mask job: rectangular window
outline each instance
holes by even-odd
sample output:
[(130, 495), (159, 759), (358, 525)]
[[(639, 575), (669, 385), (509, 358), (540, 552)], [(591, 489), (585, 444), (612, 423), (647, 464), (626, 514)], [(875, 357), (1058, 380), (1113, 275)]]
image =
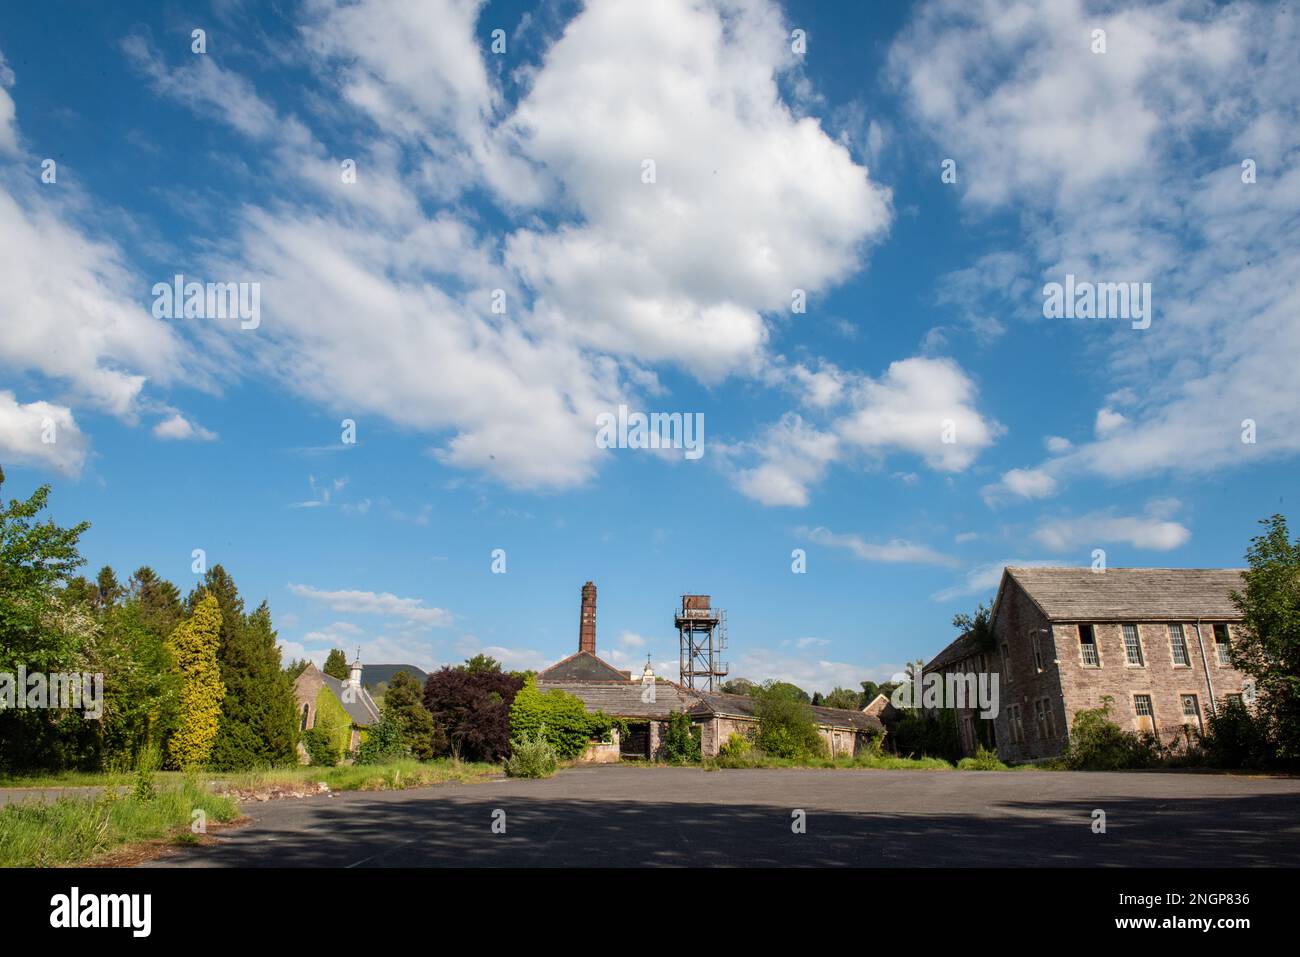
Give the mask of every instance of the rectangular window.
[(1197, 696), (1193, 694), (1186, 694), (1181, 696), (1182, 711), (1185, 725), (1191, 725), (1195, 727), (1198, 732), (1202, 730), (1201, 719), (1201, 714), (1198, 701)]
[(1054, 721), (1053, 720), (1050, 699), (1041, 699), (1035, 702), (1035, 713), (1037, 732), (1040, 739), (1050, 739), (1055, 737)]
[(1136, 717), (1136, 728), (1140, 732), (1154, 733), (1154, 714), (1150, 695), (1134, 695), (1134, 705)]
[(1124, 624), (1122, 627), (1127, 661), (1128, 665), (1143, 666), (1143, 659), (1140, 638), (1137, 624)]
[(1008, 707), (1008, 720), (1012, 741), (1016, 743), (1022, 743), (1024, 740), (1023, 725), (1021, 720), (1020, 709), (1020, 705), (1013, 705)]
[(1169, 624), (1168, 628), (1174, 666), (1189, 666), (1190, 664), (1184, 631), (1182, 624)]
[(1010, 666), (1009, 643), (1003, 642), (1000, 649), (1001, 657), (1002, 672), (1003, 678), (1010, 683), (1012, 676)]
[(1231, 656), (1228, 624), (1216, 624), (1213, 626), (1216, 651), (1216, 659), (1220, 665), (1231, 666)]
[(1099, 667), (1099, 658), (1095, 636), (1094, 626), (1090, 624), (1078, 624), (1080, 646), (1083, 665), (1088, 666)]
[(1038, 632), (1035, 632), (1032, 637), (1032, 646), (1034, 662), (1036, 670), (1040, 672), (1044, 670), (1040, 644), (1040, 637)]

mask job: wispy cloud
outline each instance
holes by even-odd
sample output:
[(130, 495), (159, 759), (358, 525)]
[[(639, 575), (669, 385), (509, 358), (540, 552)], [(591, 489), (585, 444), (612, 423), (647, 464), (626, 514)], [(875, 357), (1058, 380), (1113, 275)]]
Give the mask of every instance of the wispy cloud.
[(322, 590), (311, 586), (291, 583), (287, 586), (289, 591), (296, 595), (321, 604), (334, 611), (342, 613), (377, 615), (396, 619), (418, 625), (434, 627), (447, 627), (453, 623), (454, 617), (451, 613), (441, 608), (426, 606), (423, 599), (399, 597), (391, 593), (356, 590)]

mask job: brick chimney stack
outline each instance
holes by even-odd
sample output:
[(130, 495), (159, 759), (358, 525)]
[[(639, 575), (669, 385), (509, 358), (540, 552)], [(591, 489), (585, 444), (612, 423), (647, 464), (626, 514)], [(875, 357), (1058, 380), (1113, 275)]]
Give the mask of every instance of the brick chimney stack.
[(579, 651), (596, 654), (596, 586), (589, 580), (582, 588), (581, 595), (580, 634)]

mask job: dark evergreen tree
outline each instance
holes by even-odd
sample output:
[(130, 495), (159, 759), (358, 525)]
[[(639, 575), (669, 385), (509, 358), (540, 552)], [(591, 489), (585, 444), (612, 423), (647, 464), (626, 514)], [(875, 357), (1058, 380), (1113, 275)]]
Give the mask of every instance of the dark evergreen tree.
[(225, 690), (218, 733), (207, 763), (217, 770), (235, 770), (294, 762), (297, 730), (296, 707), (291, 684), (283, 672), (269, 609), (264, 602), (253, 614), (245, 614), (243, 601), (231, 576), (218, 563), (205, 574), (204, 585), (189, 596), (188, 604), (194, 608), (204, 593), (215, 597), (222, 614), (218, 661)]
[(113, 607), (124, 594), (124, 590), (118, 581), (115, 573), (110, 566), (104, 565), (97, 574), (95, 604), (101, 610)]
[(148, 566), (141, 566), (131, 577), (129, 584), (130, 591), (138, 601), (141, 620), (144, 625), (164, 640), (172, 633), (184, 616), (179, 589), (171, 582), (161, 578)]
[(349, 666), (345, 653), (340, 649), (332, 649), (329, 653), (322, 671), (326, 674), (341, 680), (347, 680), (349, 676)]

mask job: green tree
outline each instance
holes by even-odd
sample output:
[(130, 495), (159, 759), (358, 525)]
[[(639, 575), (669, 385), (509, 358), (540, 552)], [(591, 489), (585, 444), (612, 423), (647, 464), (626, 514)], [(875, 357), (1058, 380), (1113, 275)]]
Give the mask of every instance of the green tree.
[(161, 578), (148, 566), (141, 566), (132, 575), (128, 583), (130, 593), (138, 601), (141, 620), (146, 627), (165, 640), (184, 616), (184, 610), (177, 587), (171, 582)]
[(349, 680), (350, 675), (349, 665), (344, 651), (340, 649), (331, 649), (322, 668), (323, 673), (343, 681)]
[[(50, 485), (39, 487), (26, 501), (10, 500), (6, 506), (0, 499), (0, 670), (13, 672), (20, 663), (32, 671), (53, 672), (73, 663), (80, 649), (77, 632), (58, 627), (50, 620), (66, 607), (58, 594), (84, 560), (78, 552), (79, 539), (91, 525), (86, 521), (66, 529), (55, 524), (52, 519), (36, 520), (48, 505)], [(6, 479), (0, 469), (0, 491)]]
[(284, 671), (286, 679), (292, 684), (310, 664), (310, 660), (305, 658), (300, 659), (294, 659), (284, 666)]
[(176, 728), (168, 742), (168, 754), (172, 768), (189, 768), (206, 764), (218, 732), (225, 688), (222, 682), (218, 655), (223, 616), (216, 598), (210, 595), (197, 602), (191, 616), (179, 624), (169, 639), (168, 646), (179, 680), (179, 698)]
[(869, 705), (882, 691), (883, 686), (869, 680), (861, 682), (862, 691), (859, 697), (858, 706), (859, 710)]
[(219, 563), (208, 569), (202, 587), (189, 597), (192, 605), (198, 593), (214, 597), (222, 611), (221, 638), (218, 654), (225, 694), (222, 706), (220, 731), (211, 751), (210, 765), (217, 770), (235, 770), (295, 762), (298, 720), (291, 684), (284, 674), (268, 606), (264, 603), (251, 614), (245, 614), (243, 601), (232, 578)]
[(796, 759), (825, 756), (826, 748), (818, 731), (813, 712), (806, 696), (801, 699), (790, 690), (804, 694), (800, 689), (787, 683), (771, 681), (753, 689), (751, 696), (755, 703), (755, 713), (758, 720), (758, 730), (755, 741), (760, 750), (773, 757)]
[(421, 760), (427, 760), (433, 757), (434, 724), (432, 715), (422, 702), (423, 689), (416, 678), (406, 671), (400, 671), (393, 675), (384, 696), (383, 714), (392, 716), (400, 730), (403, 743), (411, 755)]
[(1300, 540), (1290, 541), (1286, 519), (1278, 513), (1260, 523), (1267, 531), (1253, 539), (1246, 555), (1249, 564), (1241, 591), (1233, 591), (1231, 596), (1244, 621), (1230, 650), (1234, 666), (1255, 680), (1256, 710), (1268, 737), (1275, 743), (1277, 757), (1290, 765), (1300, 760)]
[(95, 604), (100, 609), (107, 609), (113, 607), (124, 594), (125, 590), (118, 581), (115, 573), (110, 566), (104, 565), (97, 574)]
[(589, 715), (580, 699), (559, 689), (540, 690), (531, 676), (515, 696), (510, 709), (510, 736), (513, 744), (539, 735), (551, 745), (560, 759), (572, 759), (582, 754), (590, 740), (609, 732), (612, 723), (603, 714)]
[(822, 703), (824, 707), (851, 710), (856, 710), (860, 708), (859, 702), (860, 696), (857, 692), (837, 686), (824, 698)]
[[(98, 625), (72, 583), (76, 569), (84, 563), (78, 551), (79, 538), (90, 526), (85, 521), (67, 529), (40, 515), (47, 509), (51, 487), (42, 485), (27, 500), (0, 501), (0, 671), (14, 673), (21, 664), (30, 672), (81, 671)], [(0, 709), (0, 767), (15, 770), (93, 765), (97, 751), (98, 730), (79, 711)], [(0, 469), (0, 491), (6, 479)]]
[[(762, 692), (768, 696), (778, 696), (806, 704), (811, 703), (811, 698), (804, 690), (791, 683), (772, 679), (766, 682), (761, 687)], [(751, 689), (752, 695), (756, 689)]]
[(98, 636), (91, 652), (91, 670), (105, 674), (103, 715), (99, 723), (104, 760), (122, 758), (134, 765), (147, 753), (160, 750), (176, 723), (180, 683), (165, 636), (158, 635), (147, 625), (138, 597), (128, 596), (125, 600), (104, 610)]
[(974, 640), (976, 645), (981, 651), (990, 652), (994, 650), (996, 643), (996, 639), (991, 626), (991, 608), (981, 602), (973, 615), (964, 613), (953, 616), (952, 625), (963, 635), (969, 634)]
[(754, 682), (742, 677), (729, 680), (719, 688), (724, 693), (742, 695), (749, 695), (754, 686)]
[(490, 673), (494, 674), (502, 672), (502, 666), (495, 658), (479, 653), (469, 659), (457, 669), (474, 674)]

